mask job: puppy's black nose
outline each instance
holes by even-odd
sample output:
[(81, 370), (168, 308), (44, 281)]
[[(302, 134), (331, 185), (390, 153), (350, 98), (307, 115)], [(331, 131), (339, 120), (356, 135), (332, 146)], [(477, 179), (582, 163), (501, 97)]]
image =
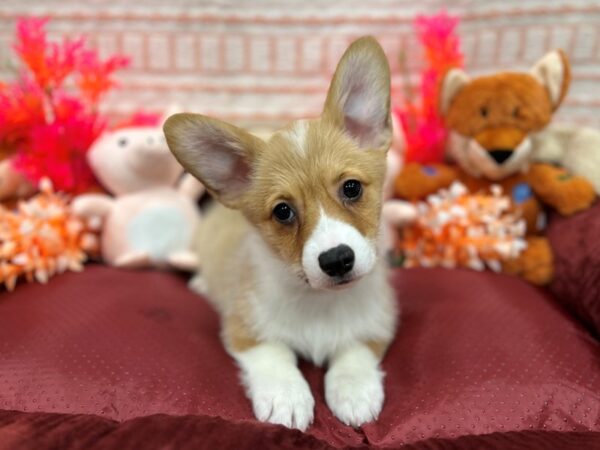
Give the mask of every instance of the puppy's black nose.
[(512, 150), (508, 149), (493, 149), (489, 151), (491, 157), (499, 164), (503, 164), (505, 161), (509, 159), (513, 152)]
[(353, 251), (349, 246), (342, 244), (330, 249), (320, 254), (318, 260), (320, 266), (324, 273), (325, 273), (331, 277), (341, 276), (352, 270), (354, 264), (355, 256)]

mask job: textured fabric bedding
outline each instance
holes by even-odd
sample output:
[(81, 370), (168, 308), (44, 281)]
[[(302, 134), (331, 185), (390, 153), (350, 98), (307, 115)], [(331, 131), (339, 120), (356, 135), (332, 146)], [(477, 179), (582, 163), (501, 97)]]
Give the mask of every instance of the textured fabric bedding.
[[(333, 447), (309, 434), (283, 428), (247, 423), (234, 423), (218, 418), (203, 416), (177, 416), (157, 415), (138, 418), (121, 423), (96, 416), (43, 413), (27, 413), (4, 411), (0, 413), (0, 450), (54, 449), (59, 450), (140, 450), (164, 449), (197, 450), (231, 449), (242, 450), (273, 450), (302, 449), (325, 450)], [(461, 436), (453, 439), (429, 439), (401, 447), (407, 450), (447, 450), (451, 449), (496, 450), (531, 449), (541, 450), (548, 449), (575, 450), (599, 448), (600, 432), (562, 432), (537, 430)], [(361, 443), (356, 448), (384, 448)]]
[[(306, 448), (373, 446), (387, 448), (426, 440), (428, 448), (481, 448), (486, 440), (509, 449), (512, 442), (555, 442), (558, 436), (566, 442), (598, 442), (598, 436), (588, 432), (600, 430), (600, 355), (598, 342), (545, 292), (508, 276), (459, 270), (427, 269), (397, 270), (392, 277), (403, 311), (397, 338), (385, 359), (387, 399), (379, 421), (354, 430), (336, 420), (323, 402), (323, 370), (302, 362), (301, 367), (312, 388), (316, 403), (315, 422), (306, 434), (256, 422), (238, 379), (237, 369), (218, 341), (218, 318), (205, 301), (187, 290), (184, 277), (162, 272), (126, 272), (92, 264), (81, 274), (68, 274), (52, 279), (48, 286), (22, 285), (13, 294), (0, 293), (0, 408), (6, 411), (35, 412), (34, 416), (5, 412), (0, 425), (0, 448), (16, 448), (35, 434), (27, 423), (38, 420), (37, 444), (26, 448), (51, 447), (61, 440), (75, 448), (117, 448), (141, 448), (138, 444), (147, 438), (148, 448), (188, 448), (186, 441), (229, 444), (260, 443), (263, 448), (296, 445)], [(59, 413), (64, 415), (40, 415), (36, 413)], [(492, 434), (497, 437), (467, 437)]]
[(551, 222), (548, 234), (555, 252), (555, 263), (556, 271), (555, 278), (550, 287), (551, 291), (559, 301), (588, 325), (596, 337), (600, 337), (600, 201), (592, 209), (583, 212), (571, 218), (563, 218), (556, 215)]

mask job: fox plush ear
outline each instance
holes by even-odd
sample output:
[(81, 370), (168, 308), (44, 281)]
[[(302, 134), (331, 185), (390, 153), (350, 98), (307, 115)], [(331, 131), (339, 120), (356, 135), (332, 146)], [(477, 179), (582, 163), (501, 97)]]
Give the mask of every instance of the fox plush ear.
[(353, 42), (343, 55), (338, 65), (329, 89), (323, 113), (323, 118), (342, 130), (354, 139), (361, 148), (370, 149), (382, 149), (387, 150), (391, 142), (392, 130), (390, 111), (390, 73), (387, 59), (382, 49), (375, 39), (371, 37), (363, 37)]
[(554, 109), (557, 109), (567, 92), (570, 84), (570, 66), (567, 58), (563, 51), (559, 50), (555, 50), (548, 53), (537, 62), (529, 73), (540, 82), (546, 89), (548, 93)]
[(470, 78), (463, 70), (454, 68), (448, 71), (442, 81), (439, 97), (439, 108), (442, 115), (445, 115), (453, 99), (460, 90), (470, 82)]
[(249, 186), (252, 169), (257, 154), (264, 144), (260, 139), (236, 127), (221, 121), (197, 114), (182, 113), (171, 116), (166, 122), (163, 128), (170, 149), (180, 163), (193, 175), (198, 179), (225, 205), (234, 208), (239, 206), (240, 199)]

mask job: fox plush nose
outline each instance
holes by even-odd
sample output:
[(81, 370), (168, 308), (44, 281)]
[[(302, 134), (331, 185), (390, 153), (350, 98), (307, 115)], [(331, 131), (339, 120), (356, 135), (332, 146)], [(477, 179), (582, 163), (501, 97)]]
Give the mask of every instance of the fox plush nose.
[(506, 160), (508, 160), (513, 153), (513, 151), (509, 149), (493, 149), (489, 151), (490, 156), (499, 164), (503, 164)]
[(331, 277), (341, 276), (351, 271), (354, 265), (355, 257), (354, 251), (348, 246), (345, 243), (324, 252), (319, 255), (318, 259), (320, 267), (324, 273)]

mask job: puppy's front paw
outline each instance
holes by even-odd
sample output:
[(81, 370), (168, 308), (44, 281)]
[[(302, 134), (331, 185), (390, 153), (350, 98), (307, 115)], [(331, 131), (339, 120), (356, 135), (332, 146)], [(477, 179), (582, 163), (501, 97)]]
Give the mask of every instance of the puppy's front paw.
[(383, 374), (377, 367), (369, 367), (355, 372), (346, 372), (332, 368), (326, 375), (325, 382), (326, 400), (329, 407), (338, 419), (348, 425), (356, 427), (376, 419), (382, 408), (384, 399)]
[(279, 377), (275, 378), (267, 377), (259, 382), (254, 381), (250, 396), (252, 401), (254, 413), (259, 420), (302, 430), (306, 430), (313, 420), (314, 408), (314, 401), (308, 384), (299, 373), (290, 373), (290, 378)]

